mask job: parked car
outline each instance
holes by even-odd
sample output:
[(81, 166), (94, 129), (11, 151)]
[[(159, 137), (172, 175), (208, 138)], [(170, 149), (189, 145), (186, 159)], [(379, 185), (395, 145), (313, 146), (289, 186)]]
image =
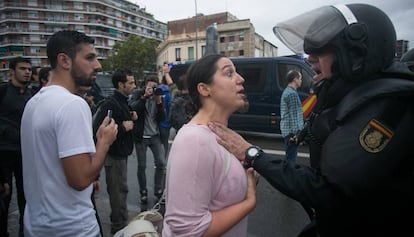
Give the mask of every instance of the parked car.
[[(291, 57), (267, 57), (265, 58), (231, 58), (235, 66), (238, 73), (245, 79), (244, 86), (249, 105), (247, 109), (243, 111), (236, 112), (229, 118), (229, 127), (237, 131), (254, 132), (273, 134), (280, 134), (280, 100), (282, 92), (287, 85), (286, 76), (288, 71), (294, 69), (300, 71), (302, 75), (302, 86), (298, 89), (298, 93), (302, 101), (309, 95), (312, 84), (312, 78), (314, 73), (310, 67), (304, 60)], [(177, 80), (188, 69), (192, 62), (186, 62), (184, 63), (174, 63), (170, 73), (173, 80)]]

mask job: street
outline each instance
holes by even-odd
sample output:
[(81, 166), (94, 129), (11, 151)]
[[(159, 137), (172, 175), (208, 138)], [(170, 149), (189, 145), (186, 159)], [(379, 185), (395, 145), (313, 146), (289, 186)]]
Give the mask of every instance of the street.
[[(248, 233), (248, 237), (295, 237), (300, 231), (309, 221), (308, 217), (300, 204), (282, 194), (269, 185), (267, 181), (261, 178), (257, 188), (257, 204), (255, 209), (249, 216)], [(154, 200), (152, 186), (153, 188), (153, 164), (152, 153), (148, 151), (147, 175), (149, 198), (148, 206), (140, 206), (139, 201), (138, 183), (136, 174), (137, 168), (137, 161), (134, 150), (128, 161), (128, 185), (129, 189), (128, 198), (128, 208), (130, 217), (136, 215), (142, 209), (153, 207)], [(99, 214), (103, 227), (104, 237), (110, 237), (110, 223), (109, 216), (110, 212), (108, 196), (106, 190), (105, 175), (103, 170), (100, 177), (101, 185), (100, 191), (96, 196), (96, 202)], [(280, 137), (245, 134), (242, 134), (249, 142), (261, 146), (265, 151), (280, 157), (283, 157), (283, 141)], [(11, 237), (17, 237), (18, 223), (18, 213), (16, 201), (14, 193), (9, 215), (9, 231)], [(297, 163), (308, 164), (308, 159), (306, 151), (306, 147), (300, 147), (300, 153)]]

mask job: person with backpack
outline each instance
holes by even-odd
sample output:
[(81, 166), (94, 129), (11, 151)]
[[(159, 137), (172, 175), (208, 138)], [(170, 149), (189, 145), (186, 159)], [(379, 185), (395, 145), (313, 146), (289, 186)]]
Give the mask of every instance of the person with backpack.
[(111, 209), (110, 219), (111, 221), (111, 233), (113, 234), (125, 227), (128, 223), (127, 194), (128, 193), (127, 174), (127, 162), (128, 156), (133, 152), (133, 130), (134, 122), (138, 117), (135, 111), (131, 110), (128, 105), (128, 96), (133, 92), (136, 87), (133, 73), (129, 70), (116, 70), (112, 76), (112, 84), (116, 89), (113, 95), (105, 99), (99, 106), (93, 117), (93, 127), (95, 132), (103, 120), (109, 113), (118, 125), (118, 132), (116, 140), (112, 144), (109, 149), (104, 162), (107, 188)]

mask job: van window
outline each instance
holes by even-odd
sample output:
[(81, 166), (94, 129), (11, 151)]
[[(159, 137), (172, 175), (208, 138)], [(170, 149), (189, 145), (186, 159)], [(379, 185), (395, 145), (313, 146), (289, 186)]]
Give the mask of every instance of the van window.
[(300, 92), (309, 93), (312, 86), (312, 76), (306, 71), (301, 67), (297, 65), (284, 63), (279, 63), (278, 66), (278, 74), (279, 84), (282, 89), (286, 88), (287, 84), (286, 76), (288, 71), (293, 70), (299, 71), (302, 75), (302, 84), (300, 88), (298, 88), (299, 93)]
[(262, 93), (264, 90), (266, 79), (266, 64), (237, 64), (236, 69), (239, 74), (243, 77), (245, 81), (243, 85), (246, 91), (246, 93)]

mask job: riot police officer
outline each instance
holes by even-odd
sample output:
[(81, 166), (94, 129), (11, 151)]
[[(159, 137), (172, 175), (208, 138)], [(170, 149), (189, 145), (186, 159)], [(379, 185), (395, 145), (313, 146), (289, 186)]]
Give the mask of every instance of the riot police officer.
[(295, 165), (265, 153), (259, 147), (251, 145), (235, 132), (218, 123), (211, 123), (210, 128), (219, 136), (218, 141), (248, 166), (252, 166), (258, 172), (273, 186), (288, 196), (315, 210), (315, 216), (312, 222), (299, 236), (414, 236), (414, 230), (410, 216), (414, 213), (414, 104), (414, 74), (410, 73), (400, 62), (394, 62), (396, 35), (392, 22), (384, 12), (374, 6), (362, 4), (342, 5), (321, 7), (276, 25), (274, 31), (277, 37), (296, 53), (308, 53), (308, 60), (316, 74), (314, 78), (318, 100), (312, 113), (306, 133), (309, 141), (311, 166)]

